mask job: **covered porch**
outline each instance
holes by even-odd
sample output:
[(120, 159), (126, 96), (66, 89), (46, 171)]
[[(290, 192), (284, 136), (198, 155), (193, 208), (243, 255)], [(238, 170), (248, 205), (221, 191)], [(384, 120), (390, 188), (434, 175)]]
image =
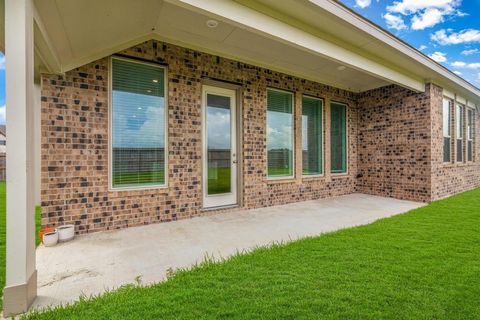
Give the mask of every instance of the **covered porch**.
[[(6, 57), (7, 127), (10, 148), (7, 153), (7, 270), (4, 297), (4, 314), (9, 315), (25, 312), (40, 293), (36, 307), (76, 300), (80, 292), (73, 290), (79, 280), (90, 283), (82, 291), (88, 294), (100, 293), (105, 286), (112, 287), (131, 282), (139, 275), (147, 282), (163, 280), (168, 268), (187, 267), (209, 253), (227, 256), (235, 251), (295, 237), (312, 235), (352, 225), (367, 223), (377, 218), (409, 210), (419, 204), (386, 199), (352, 195), (347, 202), (332, 199), (248, 212), (239, 210), (224, 216), (210, 217), (204, 227), (201, 219), (88, 236), (53, 249), (35, 249), (34, 206), (39, 203), (41, 170), (40, 151), (41, 124), (40, 109), (40, 81), (42, 74), (62, 75), (74, 69), (152, 39), (251, 64), (356, 93), (395, 84), (416, 92), (425, 92), (425, 82), (445, 83), (448, 72), (417, 52), (374, 26), (355, 20), (355, 15), (339, 5), (329, 1), (257, 1), (254, 6), (250, 1), (147, 0), (140, 2), (109, 0), (105, 1), (5, 0), (0, 2), (4, 17), (1, 45)], [(472, 93), (464, 88), (465, 84), (459, 77), (452, 84), (459, 93), (468, 98)], [(128, 246), (130, 236), (145, 237), (141, 248)], [(63, 264), (64, 254), (74, 248), (76, 260)], [(222, 247), (211, 246), (213, 235), (226, 241)], [(325, 181), (330, 182), (329, 159), (325, 163)], [(107, 264), (99, 266), (95, 264), (102, 255), (108, 255)], [(177, 240), (173, 248), (164, 236), (164, 232)], [(153, 244), (158, 245), (155, 256), (145, 250)], [(300, 211), (303, 218), (288, 215), (285, 211)], [(191, 246), (203, 235), (203, 246)], [(351, 36), (352, 27), (363, 36)], [(325, 154), (329, 155), (329, 143), (325, 140)], [(215, 234), (216, 227), (225, 227), (221, 233)], [(364, 215), (359, 214), (359, 207), (364, 207)], [(49, 190), (43, 190), (47, 196), (53, 196)], [(249, 238), (257, 230), (257, 238)], [(43, 216), (45, 223), (51, 217)], [(372, 208), (372, 200), (378, 207)], [(179, 255), (171, 259), (168, 255)]]

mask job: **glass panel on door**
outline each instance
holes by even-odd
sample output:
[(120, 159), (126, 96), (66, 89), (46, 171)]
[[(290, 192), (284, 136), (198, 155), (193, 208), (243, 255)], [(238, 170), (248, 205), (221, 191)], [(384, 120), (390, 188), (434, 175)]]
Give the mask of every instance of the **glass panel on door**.
[(206, 124), (207, 128), (206, 132), (207, 136), (207, 177), (208, 175), (207, 185), (208, 195), (231, 193), (231, 178), (232, 174), (231, 161), (231, 153), (232, 149), (231, 142), (231, 97), (212, 94), (207, 94)]

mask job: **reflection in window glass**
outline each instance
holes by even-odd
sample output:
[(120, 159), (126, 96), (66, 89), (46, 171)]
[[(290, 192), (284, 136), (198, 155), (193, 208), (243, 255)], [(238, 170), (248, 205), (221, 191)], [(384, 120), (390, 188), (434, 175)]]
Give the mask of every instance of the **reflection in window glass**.
[(473, 161), (474, 139), (474, 110), (472, 109), (468, 109), (467, 114), (467, 160), (469, 161)]
[(333, 102), (331, 104), (331, 173), (345, 173), (347, 170), (347, 130), (346, 132), (347, 124), (347, 109), (346, 105), (341, 104)]
[(206, 122), (207, 128), (208, 172), (208, 195), (231, 193), (231, 112), (230, 97), (211, 94), (207, 94), (207, 111)]
[(291, 93), (274, 90), (267, 90), (267, 148), (268, 170), (268, 177), (288, 177), (293, 175), (293, 96)]
[(457, 105), (456, 112), (456, 141), (457, 139), (456, 148), (456, 158), (457, 162), (463, 162), (463, 141), (464, 119), (464, 106), (460, 105)]
[(135, 62), (128, 60), (113, 58), (112, 63), (112, 162), (111, 174), (113, 187), (137, 187), (165, 185), (165, 128), (164, 69), (155, 65)]
[(322, 174), (322, 124), (323, 104), (322, 100), (304, 96), (302, 99), (302, 170), (304, 175), (317, 175)]
[(443, 156), (444, 162), (450, 162), (451, 160), (451, 125), (450, 127), (451, 121), (451, 101), (444, 98), (443, 103), (443, 136), (444, 140), (443, 147)]

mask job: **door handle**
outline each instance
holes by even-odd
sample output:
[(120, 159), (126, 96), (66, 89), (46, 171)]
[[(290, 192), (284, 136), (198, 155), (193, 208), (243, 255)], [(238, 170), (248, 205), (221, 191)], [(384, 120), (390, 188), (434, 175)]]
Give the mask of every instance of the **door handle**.
[(237, 163), (237, 160), (235, 160), (231, 161), (235, 164)]

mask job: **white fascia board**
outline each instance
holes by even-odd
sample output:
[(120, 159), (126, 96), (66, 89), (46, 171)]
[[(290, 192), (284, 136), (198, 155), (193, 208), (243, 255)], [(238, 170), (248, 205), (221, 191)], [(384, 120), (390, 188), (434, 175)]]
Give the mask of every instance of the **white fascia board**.
[(60, 60), (56, 51), (50, 39), (43, 22), (39, 15), (35, 5), (33, 5), (33, 16), (35, 24), (34, 27), (36, 31), (38, 31), (34, 40), (35, 44), (35, 51), (40, 58), (47, 69), (48, 72), (57, 73), (61, 72), (61, 65)]
[(276, 19), (232, 1), (212, 0), (207, 1), (199, 0), (165, 0), (174, 4), (213, 14), (235, 24), (239, 27), (261, 35), (266, 36), (320, 56), (324, 57), (337, 63), (342, 64), (390, 82), (398, 84), (418, 92), (425, 92), (425, 83), (401, 73), (383, 65), (337, 45)]
[(341, 4), (334, 0), (308, 0), (311, 2), (334, 15), (376, 38), (382, 42), (394, 48), (425, 66), (442, 77), (456, 85), (461, 87), (477, 97), (480, 101), (480, 89), (471, 84), (467, 81), (428, 57), (396, 37), (389, 33), (355, 13)]

